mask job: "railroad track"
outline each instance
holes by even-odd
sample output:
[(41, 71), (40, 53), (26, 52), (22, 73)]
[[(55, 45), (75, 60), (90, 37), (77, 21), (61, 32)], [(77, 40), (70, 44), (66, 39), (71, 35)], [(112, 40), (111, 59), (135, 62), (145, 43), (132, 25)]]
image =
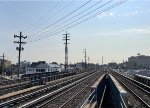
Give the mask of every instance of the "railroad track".
[[(33, 86), (35, 87), (31, 87), (35, 89), (26, 88), (30, 90), (29, 91), (25, 89), (25, 92), (17, 93), (16, 94), (12, 91), (16, 91), (19, 92), (16, 90), (22, 90), (17, 86), (14, 86), (13, 88), (13, 84), (12, 87), (11, 86), (0, 88), (0, 93), (2, 96), (0, 96), (0, 103), (10, 100), (14, 98), (16, 98), (32, 92), (34, 92), (40, 89), (47, 88), (50, 86), (55, 85), (56, 85), (58, 86), (53, 86), (55, 87), (59, 86), (57, 84), (61, 83), (62, 82), (66, 81), (73, 78), (74, 76), (74, 78), (82, 75), (85, 75), (87, 73), (83, 73), (79, 74), (71, 76), (66, 77), (56, 80), (51, 81), (46, 83), (46, 85), (41, 85), (41, 87), (37, 86), (39, 87)], [(4, 95), (1, 94), (9, 93), (10, 90), (13, 94), (13, 95), (8, 96), (6, 95), (8, 94)], [(27, 83), (28, 86), (30, 86), (30, 83)], [(25, 86), (23, 85), (19, 84), (21, 85), (19, 86)], [(15, 88), (16, 87), (16, 89)]]
[(18, 108), (27, 108), (31, 107), (42, 108), (72, 108), (76, 106), (74, 105), (78, 105), (81, 104), (82, 106), (82, 100), (84, 103), (83, 96), (86, 99), (90, 93), (91, 92), (90, 89), (91, 84), (93, 84), (95, 80), (96, 77), (97, 79), (99, 75), (100, 77), (100, 73), (92, 73), (92, 74), (81, 79), (68, 85), (63, 87), (64, 88), (61, 88), (57, 91), (55, 91), (46, 95), (35, 100), (21, 106)]
[[(17, 80), (13, 81), (15, 80), (10, 80), (5, 78), (1, 76), (0, 77), (0, 82), (3, 82), (1, 81), (6, 82), (8, 82), (4, 85), (3, 83), (3, 86), (0, 86), (0, 96), (5, 94), (17, 91), (21, 90), (26, 89), (28, 88), (36, 85), (35, 82), (30, 80), (31, 81), (27, 80), (29, 81), (19, 80)], [(50, 76), (51, 77), (53, 77), (57, 75), (52, 76), (54, 75)], [(58, 74), (57, 76), (61, 75), (62, 74)]]
[(64, 81), (61, 80), (57, 82), (57, 81), (55, 82), (54, 80), (54, 82), (43, 87), (39, 88), (39, 90), (35, 90), (31, 92), (28, 92), (23, 94), (19, 94), (19, 95), (8, 98), (6, 99), (8, 100), (3, 101), (5, 100), (1, 100), (2, 102), (1, 104), (0, 102), (0, 107), (9, 107), (7, 108), (13, 107), (17, 107), (21, 105), (26, 103), (27, 102), (31, 101), (48, 93), (56, 90), (57, 89), (61, 88), (61, 87), (73, 82), (82, 78), (90, 74), (90, 71), (89, 73), (87, 72), (85, 73), (80, 74), (82, 75), (78, 74), (80, 75), (75, 75), (75, 77), (71, 76), (73, 77), (68, 78), (68, 80)]
[[(1, 86), (0, 84), (0, 96), (4, 95), (5, 94), (10, 93), (21, 90), (26, 89), (30, 87), (32, 87), (36, 85), (35, 82), (30, 80), (31, 81), (27, 80), (29, 81), (25, 80), (19, 80), (13, 81), (15, 80), (9, 80), (1, 76), (0, 77), (0, 83), (2, 79), (7, 80), (9, 81), (7, 82), (11, 82), (11, 84), (9, 83)], [(52, 79), (51, 78), (50, 83), (53, 82), (54, 82), (54, 80), (57, 82), (56, 80), (62, 79), (70, 76), (69, 72), (68, 74), (67, 72), (68, 75), (64, 76), (63, 78), (59, 77), (56, 78), (58, 79)], [(74, 74), (77, 75), (82, 73), (76, 72), (78, 74)], [(53, 76), (49, 76), (52, 77), (57, 76), (55, 75), (51, 75)], [(48, 85), (49, 82), (44, 82)], [(58, 76), (62, 74), (63, 73), (59, 74), (58, 75)], [(75, 75), (70, 75), (73, 76)]]
[(0, 96), (5, 94), (19, 90), (23, 89), (28, 88), (28, 87), (30, 84), (30, 82), (28, 81), (25, 82), (17, 83), (9, 85), (3, 86), (0, 87)]
[(150, 108), (150, 92), (146, 90), (138, 85), (134, 83), (133, 79), (130, 79), (121, 75), (118, 73), (112, 72), (111, 75), (112, 73), (114, 77), (115, 75), (115, 77), (126, 89), (128, 93), (128, 97), (129, 105), (130, 107), (139, 108)]
[(60, 108), (70, 108), (77, 107), (81, 107), (84, 102), (91, 93), (91, 86), (97, 79), (98, 78), (102, 75), (102, 73), (100, 74), (94, 79), (89, 83), (87, 81), (87, 85), (82, 87), (83, 88), (79, 90), (76, 94), (74, 92), (75, 96), (74, 94), (72, 97), (59, 107)]
[(17, 83), (15, 81), (7, 79), (1, 76), (0, 77), (0, 86), (3, 86), (12, 84)]

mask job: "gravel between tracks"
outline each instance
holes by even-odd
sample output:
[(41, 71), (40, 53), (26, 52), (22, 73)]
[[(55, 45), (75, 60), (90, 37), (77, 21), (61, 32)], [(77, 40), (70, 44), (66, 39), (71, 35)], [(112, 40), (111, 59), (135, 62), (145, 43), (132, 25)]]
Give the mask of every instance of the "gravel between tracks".
[[(145, 92), (137, 87), (135, 86), (131, 83), (127, 81), (123, 78), (118, 75), (114, 74), (112, 75), (116, 76), (117, 79), (121, 82), (128, 86), (131, 90), (144, 100), (146, 103), (150, 104), (150, 95)], [(138, 98), (137, 100), (137, 97), (135, 95), (134, 96), (132, 92), (125, 87), (128, 93), (128, 96), (129, 108), (145, 108), (145, 107), (141, 102)]]
[(94, 82), (92, 81), (96, 79), (102, 74), (100, 73), (97, 74), (91, 77), (87, 80), (86, 80), (82, 83), (71, 90), (67, 91), (66, 93), (61, 96), (57, 98), (52, 101), (51, 101), (43, 107), (41, 108), (58, 108), (63, 105), (63, 104), (77, 93), (87, 85), (90, 83), (91, 83), (90, 86), (89, 86), (82, 92), (83, 93), (79, 95), (74, 99), (72, 99), (74, 100), (68, 103), (70, 104), (66, 104), (68, 105), (63, 108), (79, 108), (83, 103), (89, 95), (91, 91), (90, 92), (90, 87), (93, 83), (90, 82)]

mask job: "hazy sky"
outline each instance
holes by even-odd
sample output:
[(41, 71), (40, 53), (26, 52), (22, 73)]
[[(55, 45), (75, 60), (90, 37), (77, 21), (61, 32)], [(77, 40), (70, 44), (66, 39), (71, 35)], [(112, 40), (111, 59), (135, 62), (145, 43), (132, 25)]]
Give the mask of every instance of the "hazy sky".
[(150, 6), (150, 0), (128, 0), (124, 3), (116, 7), (105, 12), (103, 11), (108, 9), (117, 2), (121, 1), (123, 0), (50, 0), (38, 1), (34, 0), (32, 1), (28, 0), (8, 1), (0, 1), (0, 56), (4, 52), (7, 59), (17, 63), (18, 51), (15, 50), (18, 45), (13, 43), (13, 41), (18, 41), (18, 39), (13, 37), (14, 34), (19, 35), (19, 32), (22, 31), (23, 35), (29, 37), (24, 40), (28, 44), (23, 45), (25, 49), (21, 55), (21, 60), (26, 60), (31, 62), (40, 60), (44, 60), (48, 62), (57, 61), (55, 62), (64, 63), (64, 43), (62, 39), (66, 30), (70, 33), (70, 41), (68, 46), (69, 50), (69, 63), (74, 63), (82, 61), (84, 58), (83, 49), (87, 49), (87, 55), (90, 59), (90, 62), (97, 63), (101, 63), (101, 59), (103, 55), (104, 59), (104, 63), (113, 62), (111, 61), (121, 62), (131, 56), (135, 56), (138, 52), (144, 55), (150, 55)]

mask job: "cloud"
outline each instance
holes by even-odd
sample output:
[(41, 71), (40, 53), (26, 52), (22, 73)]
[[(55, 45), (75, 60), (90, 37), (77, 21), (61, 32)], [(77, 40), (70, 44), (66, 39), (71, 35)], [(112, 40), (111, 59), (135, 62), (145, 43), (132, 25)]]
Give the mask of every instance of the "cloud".
[(116, 16), (123, 17), (135, 16), (143, 13), (142, 11), (136, 11), (138, 10), (134, 11), (130, 11), (122, 13), (116, 13)]
[(141, 12), (135, 11), (133, 12), (128, 12), (124, 14), (121, 15), (120, 13), (120, 16), (134, 16), (140, 13)]
[(134, 34), (132, 33), (137, 34), (150, 34), (150, 27), (146, 27), (142, 28), (137, 28), (127, 29), (120, 31), (123, 33)]
[(57, 50), (58, 48), (59, 47), (52, 46), (43, 48), (45, 50)]
[(108, 33), (104, 32), (102, 33), (101, 31), (101, 33), (97, 33), (94, 35), (101, 36), (111, 36), (122, 35), (122, 33), (118, 32), (108, 32), (110, 33), (106, 32)]
[(98, 18), (109, 17), (115, 17), (115, 13), (113, 12), (104, 12), (103, 14), (99, 15), (98, 14)]
[(122, 13), (116, 12), (104, 12), (103, 14), (99, 15), (98, 14), (98, 18), (101, 18), (99, 19), (106, 17), (129, 17), (138, 15), (144, 13), (141, 11), (129, 11), (127, 12)]
[(117, 31), (105, 32), (97, 33), (94, 35), (101, 36), (119, 36), (127, 34), (130, 35), (136, 34), (139, 35), (137, 34), (144, 35), (150, 35), (150, 27), (144, 27), (142, 28), (137, 28), (125, 29)]

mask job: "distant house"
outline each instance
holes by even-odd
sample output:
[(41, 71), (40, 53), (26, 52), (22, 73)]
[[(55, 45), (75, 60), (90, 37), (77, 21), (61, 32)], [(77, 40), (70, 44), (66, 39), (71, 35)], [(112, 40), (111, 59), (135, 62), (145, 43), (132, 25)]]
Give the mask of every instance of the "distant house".
[[(7, 75), (11, 75), (19, 73), (18, 72), (18, 65), (16, 65), (12, 64), (11, 66), (7, 67), (6, 66), (4, 70)], [(20, 71), (22, 71), (22, 68), (20, 68)]]
[[(4, 67), (8, 67), (11, 66), (11, 61), (5, 60), (4, 59)], [(2, 66), (3, 64), (3, 59), (0, 59), (0, 66)]]
[(116, 62), (112, 62), (107, 64), (109, 65), (108, 66), (114, 69), (117, 69), (118, 66)]
[(83, 63), (77, 63), (76, 66), (77, 69), (82, 70), (83, 68)]
[(40, 61), (38, 62), (34, 62), (30, 65), (26, 67), (26, 72), (24, 73), (29, 74), (37, 73), (46, 72), (55, 72), (56, 71), (61, 72), (61, 67), (57, 64), (49, 63), (49, 64), (44, 61)]

